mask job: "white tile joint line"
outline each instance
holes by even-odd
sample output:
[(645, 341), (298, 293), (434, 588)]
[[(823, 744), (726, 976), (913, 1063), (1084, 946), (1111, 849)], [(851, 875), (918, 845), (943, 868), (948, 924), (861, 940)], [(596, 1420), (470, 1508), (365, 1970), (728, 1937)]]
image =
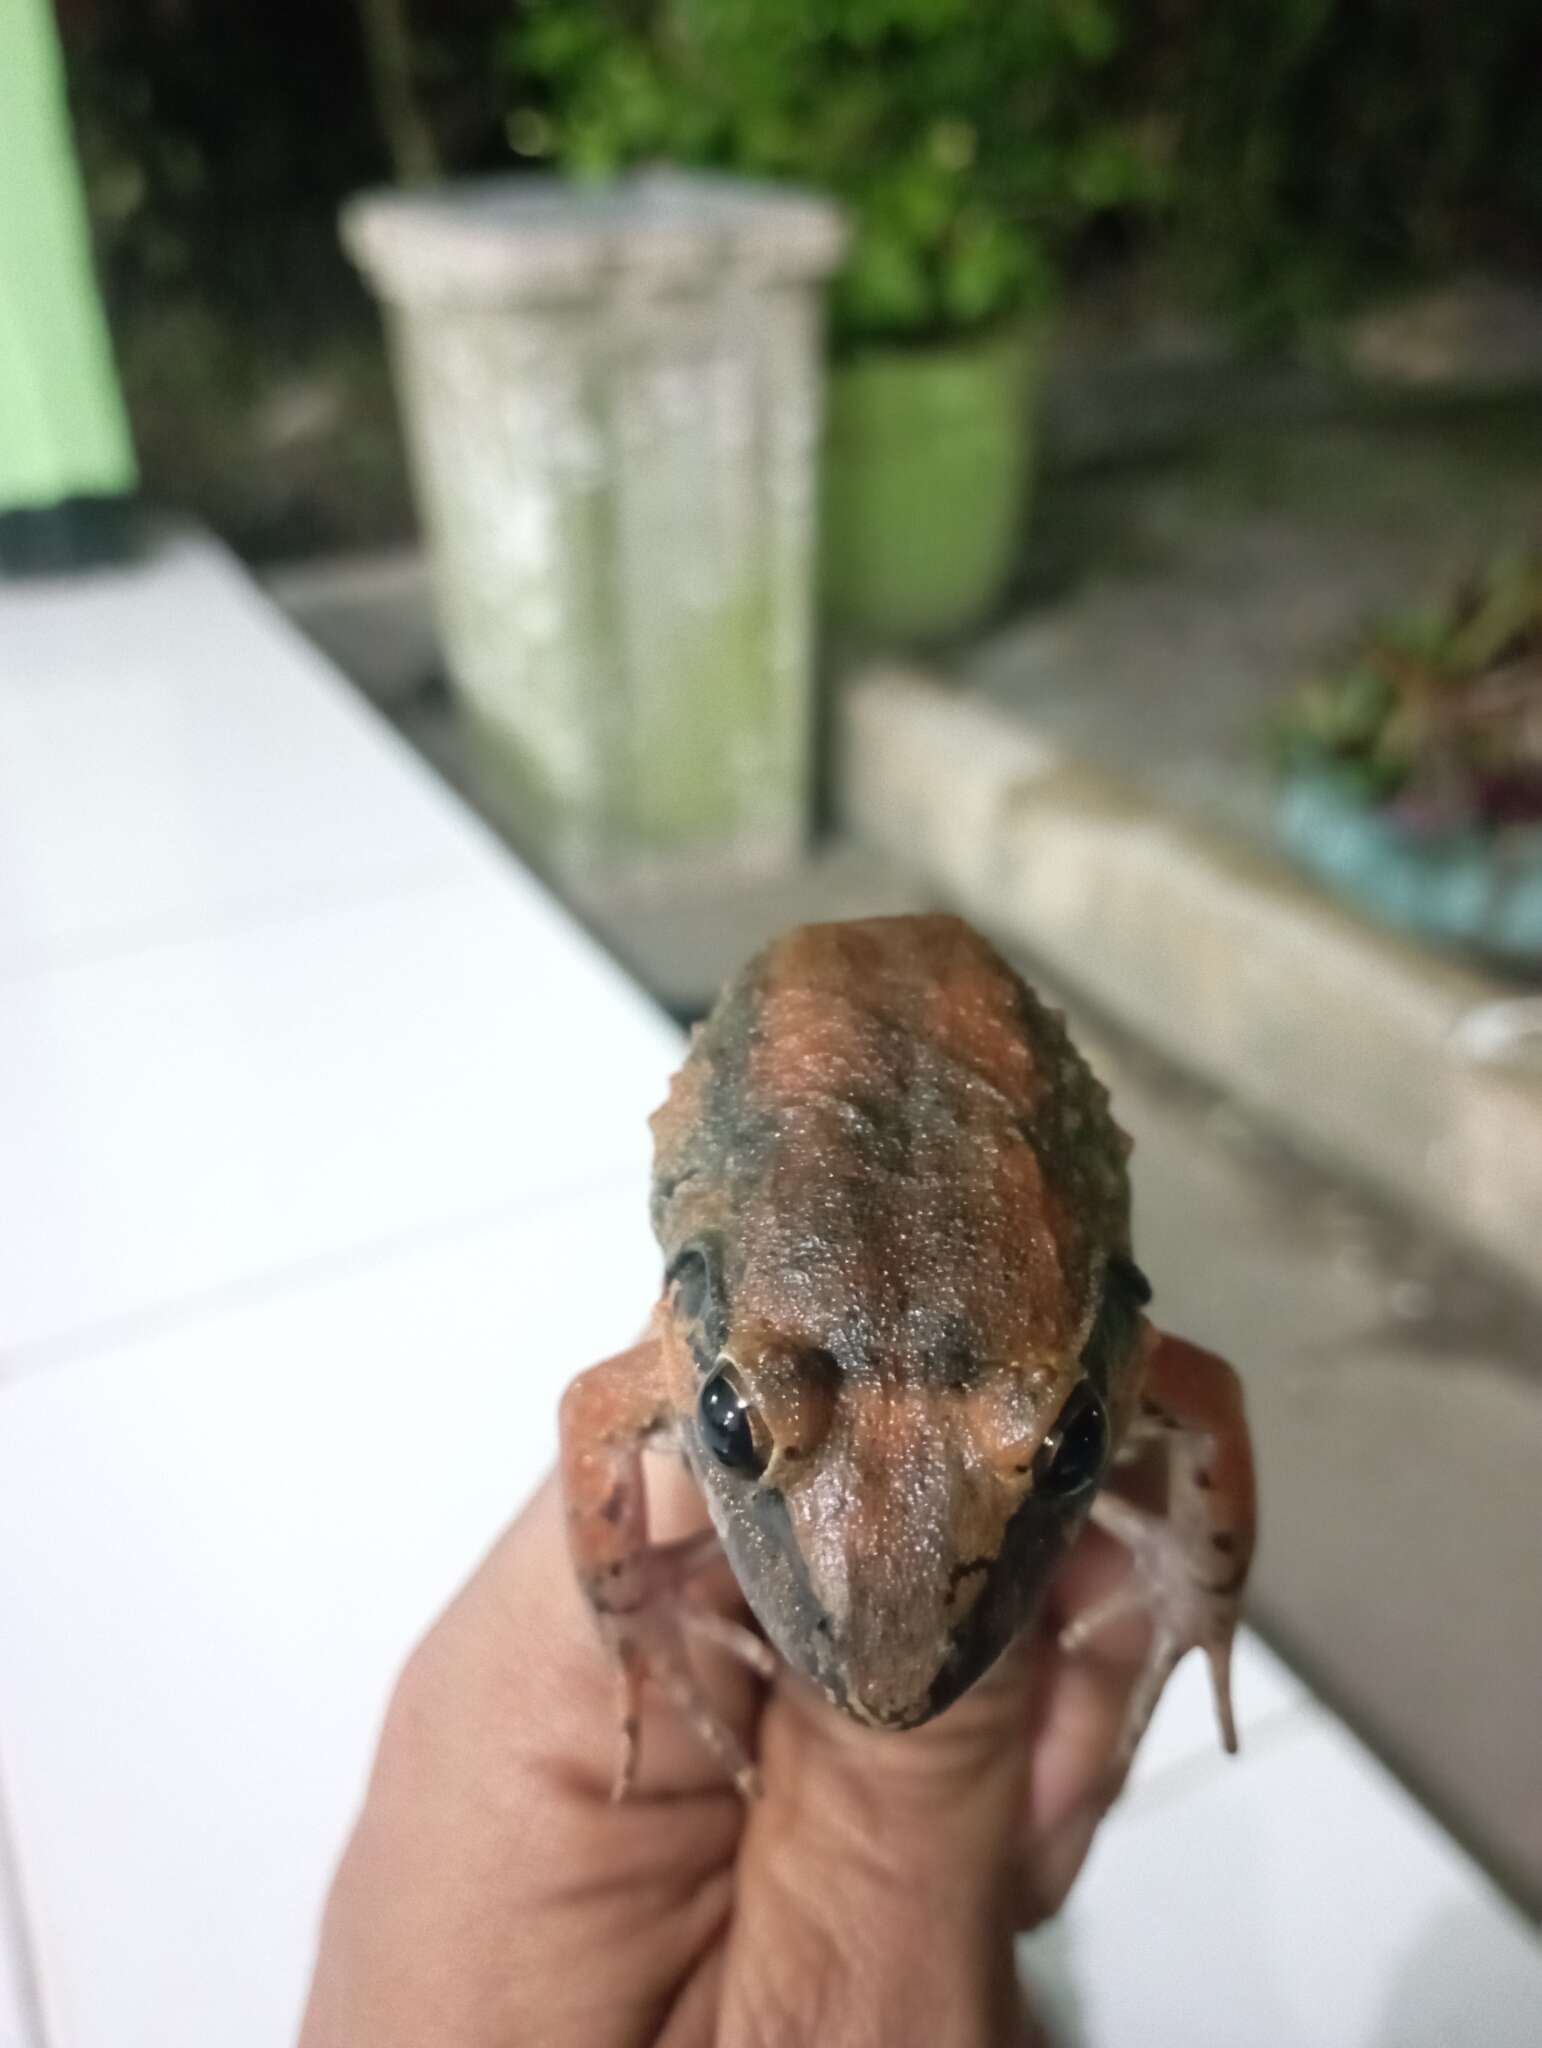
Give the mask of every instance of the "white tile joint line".
[(8, 1347), (0, 1342), (0, 1393), (36, 1375), (65, 1368), (107, 1352), (157, 1338), (187, 1326), (210, 1322), (286, 1294), (309, 1291), (354, 1274), (373, 1270), (476, 1237), (524, 1215), (631, 1182), (632, 1175), (611, 1171), (524, 1193), (422, 1224), (411, 1224), (350, 1245), (295, 1258), (43, 1336), (24, 1339)]
[(21, 2027), (20, 2048), (50, 2048), (44, 2022), (39, 1971), (23, 1895), (20, 1864), (9, 1819), (3, 1756), (0, 1752), (0, 1949), (4, 1954), (15, 2002), (15, 2016)]

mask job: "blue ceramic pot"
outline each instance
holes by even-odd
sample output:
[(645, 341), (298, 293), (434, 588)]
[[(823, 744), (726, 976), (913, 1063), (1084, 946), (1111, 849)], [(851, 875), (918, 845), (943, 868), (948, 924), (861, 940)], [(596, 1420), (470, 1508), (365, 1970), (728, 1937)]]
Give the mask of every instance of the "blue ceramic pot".
[(1510, 828), (1498, 833), (1468, 829), (1415, 833), (1388, 813), (1368, 805), (1353, 785), (1330, 771), (1295, 771), (1283, 783), (1277, 814), (1277, 833), (1290, 855), (1332, 890), (1351, 901), (1375, 919), (1421, 937), (1468, 946), (1513, 963), (1542, 966), (1542, 827)]

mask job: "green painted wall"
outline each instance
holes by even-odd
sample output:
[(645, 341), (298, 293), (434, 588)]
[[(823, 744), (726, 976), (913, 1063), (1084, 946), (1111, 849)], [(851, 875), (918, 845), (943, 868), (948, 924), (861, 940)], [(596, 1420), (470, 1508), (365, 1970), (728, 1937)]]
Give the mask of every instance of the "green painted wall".
[(91, 263), (88, 227), (65, 100), (60, 54), (49, 0), (0, 0), (0, 510), (48, 505), (69, 497), (129, 491), (136, 481), (134, 457)]

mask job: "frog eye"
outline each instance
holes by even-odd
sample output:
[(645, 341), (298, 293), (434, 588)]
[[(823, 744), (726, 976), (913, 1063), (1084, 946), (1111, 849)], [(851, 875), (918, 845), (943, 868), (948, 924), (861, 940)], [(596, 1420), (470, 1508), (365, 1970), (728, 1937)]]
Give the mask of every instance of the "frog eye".
[(767, 1468), (769, 1450), (764, 1426), (757, 1410), (748, 1402), (730, 1365), (721, 1361), (701, 1390), (698, 1406), (698, 1419), (701, 1438), (714, 1457), (729, 1470), (757, 1478)]
[(1068, 1499), (1086, 1490), (1100, 1476), (1108, 1449), (1109, 1434), (1106, 1410), (1096, 1393), (1084, 1382), (1072, 1391), (1052, 1432), (1041, 1443), (1034, 1465), (1035, 1493), (1057, 1499)]

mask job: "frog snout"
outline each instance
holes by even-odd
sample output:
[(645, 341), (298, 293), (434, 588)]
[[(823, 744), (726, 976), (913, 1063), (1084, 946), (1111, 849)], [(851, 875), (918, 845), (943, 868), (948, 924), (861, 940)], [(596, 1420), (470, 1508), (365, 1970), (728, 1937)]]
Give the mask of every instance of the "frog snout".
[(939, 1711), (935, 1693), (953, 1652), (942, 1596), (918, 1586), (908, 1596), (897, 1587), (892, 1598), (857, 1597), (838, 1647), (847, 1710), (857, 1719), (875, 1728), (901, 1729), (917, 1726)]
[(866, 1725), (881, 1729), (901, 1730), (917, 1726), (931, 1717), (935, 1710), (930, 1704), (930, 1688), (917, 1696), (912, 1686), (876, 1678), (848, 1690), (844, 1703), (848, 1712)]
[(993, 1663), (1002, 1645), (979, 1631), (960, 1638), (941, 1637), (920, 1656), (913, 1650), (908, 1657), (864, 1670), (848, 1671), (843, 1705), (856, 1719), (876, 1728), (899, 1730), (920, 1726), (952, 1705)]

